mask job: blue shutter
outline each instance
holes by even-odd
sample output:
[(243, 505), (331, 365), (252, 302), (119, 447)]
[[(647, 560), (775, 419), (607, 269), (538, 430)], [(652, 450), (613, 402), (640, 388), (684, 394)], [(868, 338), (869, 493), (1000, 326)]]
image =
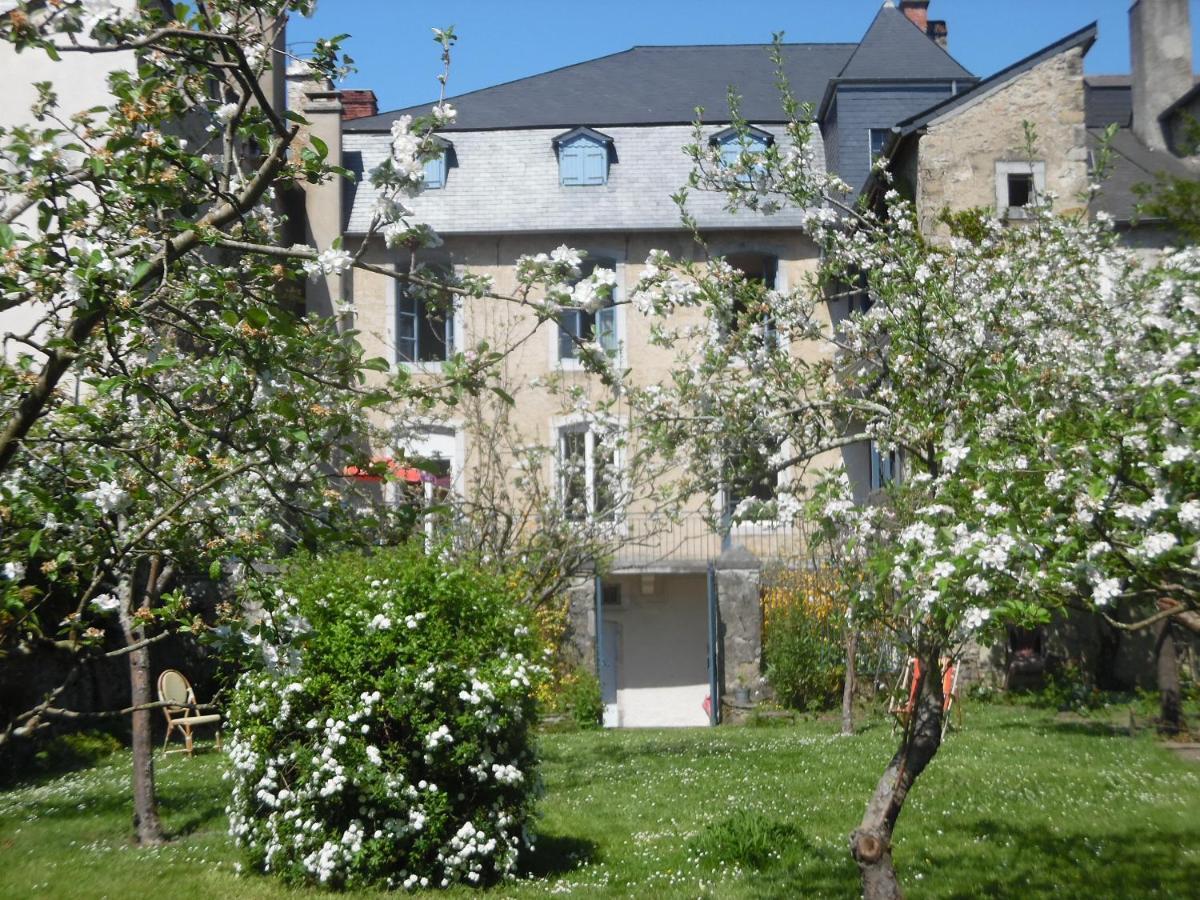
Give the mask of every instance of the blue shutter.
[(407, 293), (402, 285), (397, 284), (396, 289), (397, 295), (396, 342), (397, 362), (411, 362), (417, 360), (417, 334), (419, 305), (417, 299)]
[(727, 138), (721, 142), (721, 158), (723, 163), (727, 166), (735, 165), (741, 153), (741, 148), (735, 135)]
[(573, 338), (579, 337), (580, 321), (580, 310), (565, 309), (559, 313), (559, 359), (576, 359), (576, 345)]
[(589, 185), (602, 185), (606, 183), (607, 177), (607, 148), (603, 145), (588, 141), (583, 144), (583, 183)]
[(608, 306), (597, 311), (595, 321), (595, 337), (600, 346), (610, 355), (615, 355), (618, 349), (618, 341), (616, 319), (616, 306)]
[(446, 162), (446, 154), (444, 150), (435, 158), (427, 161), (424, 165), (424, 186), (429, 189), (441, 188), (445, 185)]
[(560, 180), (562, 185), (578, 185), (583, 184), (584, 174), (583, 148), (577, 140), (560, 146), (559, 152)]

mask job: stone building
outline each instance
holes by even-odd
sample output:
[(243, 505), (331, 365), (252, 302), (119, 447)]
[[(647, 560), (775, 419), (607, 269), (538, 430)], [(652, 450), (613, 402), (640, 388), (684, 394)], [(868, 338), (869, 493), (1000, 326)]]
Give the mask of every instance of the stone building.
[[(645, 46), (452, 98), (458, 119), (439, 131), (445, 152), (426, 168), (426, 188), (410, 206), (445, 242), (418, 262), (491, 277), (498, 293), (515, 290), (517, 258), (567, 243), (616, 273), (618, 300), (628, 295), (651, 248), (693, 258), (700, 252), (682, 226), (672, 196), (687, 180), (690, 164), (680, 148), (691, 140), (696, 107), (704, 108), (703, 137), (717, 144), (730, 139), (727, 89), (736, 90), (754, 142), (788, 142), (768, 45), (731, 46)], [(947, 24), (928, 20), (928, 0), (887, 0), (857, 44), (784, 44), (783, 61), (794, 95), (818, 111), (817, 156), (856, 191), (875, 189), (870, 175), (873, 159), (886, 152), (917, 200), (928, 229), (942, 206), (986, 206), (1015, 219), (1033, 191), (1052, 190), (1071, 198), (1088, 186), (1090, 128), (1103, 113), (1123, 104), (1106, 81), (1092, 88), (1082, 75), (1082, 58), (1097, 34), (1091, 25), (982, 82), (949, 55)], [(577, 636), (600, 672), (608, 725), (706, 725), (735, 684), (756, 683), (761, 668), (758, 572), (763, 560), (801, 550), (788, 523), (764, 521), (711, 531), (700, 513), (729, 506), (732, 490), (698, 504), (665, 535), (630, 542), (600, 579), (580, 583), (571, 613)], [(587, 425), (537, 385), (550, 374), (575, 382), (586, 395), (604, 389), (583, 373), (563, 332), (604, 340), (635, 378), (650, 385), (665, 378), (673, 360), (648, 340), (649, 322), (626, 304), (595, 315), (542, 323), (505, 364), (520, 387), (512, 417), (529, 439), (556, 448), (559, 466), (576, 457), (584, 465), (590, 515), (599, 465), (621, 465), (621, 458), (602, 460)], [(357, 270), (312, 285), (309, 308), (351, 318), (367, 352), (417, 374), (440, 366), (456, 349), (535, 326), (531, 313), (486, 302), (464, 301), (449, 315), (434, 315), (388, 276)], [(429, 105), (378, 114), (370, 91), (335, 91), (296, 78), (292, 99), (354, 181), (309, 188), (304, 201), (310, 239), (323, 248), (340, 236), (352, 252), (362, 244), (375, 198), (367, 175), (390, 151), (390, 127), (399, 116), (429, 114)], [(798, 228), (800, 212), (731, 214), (718, 196), (695, 194), (690, 206), (711, 250), (778, 287), (798, 284), (818, 263), (818, 251)], [(478, 452), (460, 419), (451, 410), (421, 434), (405, 436), (381, 453), (431, 460), (455, 491), (469, 493)], [(846, 448), (842, 457), (862, 498), (899, 473), (869, 445)], [(405, 268), (410, 258), (374, 237), (363, 258), (382, 267)], [(1025, 119), (1037, 122), (1044, 158), (1022, 157)], [(635, 498), (620, 516), (633, 537), (642, 511)]]

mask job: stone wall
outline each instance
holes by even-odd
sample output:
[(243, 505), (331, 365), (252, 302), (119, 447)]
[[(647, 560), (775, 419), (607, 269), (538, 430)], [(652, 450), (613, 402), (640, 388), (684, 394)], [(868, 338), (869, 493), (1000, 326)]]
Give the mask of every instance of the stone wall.
[(933, 120), (920, 140), (916, 200), (921, 229), (928, 234), (945, 233), (935, 221), (942, 208), (958, 211), (977, 207), (996, 208), (996, 164), (1000, 162), (1030, 162), (1023, 122), (1030, 122), (1038, 132), (1033, 159), (1045, 163), (1045, 189), (1057, 195), (1056, 212), (1079, 208), (1079, 195), (1088, 187), (1088, 155), (1085, 124), (1082, 52), (1078, 47), (1046, 61), (995, 90), (982, 90), (980, 98)]
[(728, 698), (738, 686), (757, 688), (762, 672), (762, 635), (761, 562), (744, 548), (735, 548), (723, 554), (716, 562), (716, 571), (719, 619), (719, 639), (721, 647), (720, 690), (723, 697)]

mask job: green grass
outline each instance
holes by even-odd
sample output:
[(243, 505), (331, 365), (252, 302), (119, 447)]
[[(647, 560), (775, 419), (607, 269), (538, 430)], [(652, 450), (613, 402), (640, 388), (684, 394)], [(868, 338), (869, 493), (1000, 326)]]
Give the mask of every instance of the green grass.
[[(540, 844), (526, 880), (497, 886), (489, 893), (504, 898), (566, 893), (587, 897), (854, 897), (858, 878), (846, 851), (847, 836), (895, 743), (888, 727), (878, 723), (853, 738), (836, 737), (832, 723), (808, 722), (768, 728), (556, 734), (542, 738), (546, 786)], [(1178, 760), (1147, 736), (1125, 737), (1099, 722), (1061, 720), (1053, 713), (1005, 706), (971, 706), (964, 730), (953, 734), (908, 801), (897, 833), (896, 860), (909, 897), (1200, 897), (1200, 766)], [(140, 851), (128, 843), (127, 755), (120, 753), (96, 767), (0, 793), (0, 897), (172, 897), (257, 898), (318, 895), (318, 891), (289, 891), (264, 876), (236, 874), (237, 855), (226, 836), (221, 755), (173, 756), (158, 766), (163, 815), (176, 840), (164, 848)]]

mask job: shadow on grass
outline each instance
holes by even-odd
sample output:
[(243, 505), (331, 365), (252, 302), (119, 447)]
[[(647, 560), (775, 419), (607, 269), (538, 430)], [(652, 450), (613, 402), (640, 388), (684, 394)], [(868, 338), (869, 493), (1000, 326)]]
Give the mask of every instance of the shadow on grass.
[(525, 857), (521, 872), (525, 875), (541, 878), (566, 874), (595, 861), (598, 847), (596, 843), (588, 839), (561, 835), (539, 834), (532, 853)]
[(1064, 720), (1050, 719), (1031, 726), (1030, 722), (1017, 722), (1013, 721), (998, 723), (991, 726), (991, 730), (1000, 731), (1023, 731), (1030, 734), (1034, 730), (1048, 734), (1070, 735), (1097, 738), (1130, 738), (1127, 726), (1109, 721), (1070, 719)]
[(955, 854), (934, 853), (923, 867), (934, 883), (943, 885), (940, 895), (964, 900), (981, 896), (1058, 897), (1200, 897), (1200, 858), (1190, 849), (1200, 845), (1200, 823), (1179, 828), (1126, 827), (1109, 830), (1094, 827), (1085, 832), (1057, 832), (1042, 826), (982, 819), (974, 823), (975, 842), (955, 842)]

